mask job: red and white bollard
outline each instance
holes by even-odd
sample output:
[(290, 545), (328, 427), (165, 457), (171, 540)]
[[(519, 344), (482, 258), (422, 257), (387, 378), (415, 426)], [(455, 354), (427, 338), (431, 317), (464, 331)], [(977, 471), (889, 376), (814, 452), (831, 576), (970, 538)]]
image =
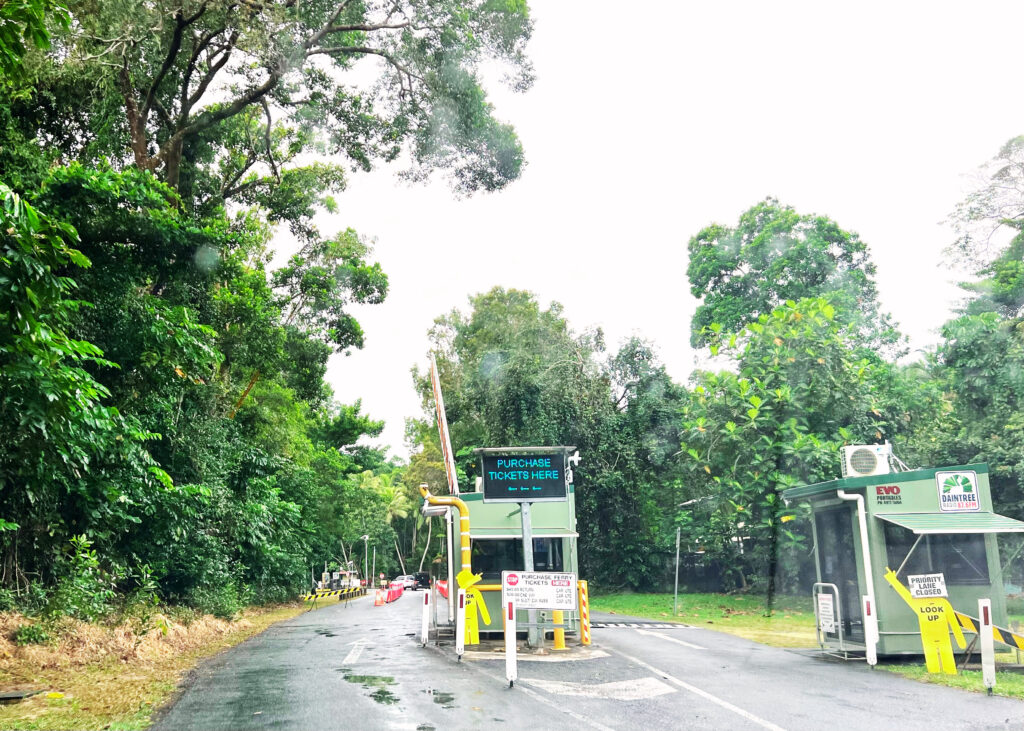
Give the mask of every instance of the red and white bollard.
[(505, 655), (506, 677), (509, 683), (509, 687), (512, 688), (517, 677), (516, 632), (515, 602), (510, 599), (504, 608), (505, 614), (504, 638), (505, 640)]
[(978, 599), (979, 611), (979, 623), (978, 634), (981, 653), (983, 682), (990, 695), (996, 682), (994, 652), (994, 638), (991, 605), (991, 599)]
[(429, 620), (430, 598), (430, 590), (425, 590), (421, 625), (421, 645), (425, 647), (429, 638)]
[(456, 609), (455, 644), (455, 651), (460, 662), (465, 650), (465, 629), (466, 603), (466, 594), (465, 590), (460, 588), (458, 592)]
[(877, 644), (879, 640), (878, 618), (872, 597), (869, 595), (862, 596), (864, 624), (866, 655), (867, 664), (872, 667), (877, 665)]

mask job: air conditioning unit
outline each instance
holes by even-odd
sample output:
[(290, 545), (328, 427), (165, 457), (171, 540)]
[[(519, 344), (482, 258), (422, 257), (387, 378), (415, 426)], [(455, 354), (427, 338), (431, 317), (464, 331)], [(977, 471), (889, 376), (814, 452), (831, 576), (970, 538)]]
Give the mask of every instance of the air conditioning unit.
[(891, 445), (887, 443), (880, 445), (855, 445), (842, 447), (842, 477), (857, 477), (887, 474), (891, 472), (889, 458), (892, 453)]

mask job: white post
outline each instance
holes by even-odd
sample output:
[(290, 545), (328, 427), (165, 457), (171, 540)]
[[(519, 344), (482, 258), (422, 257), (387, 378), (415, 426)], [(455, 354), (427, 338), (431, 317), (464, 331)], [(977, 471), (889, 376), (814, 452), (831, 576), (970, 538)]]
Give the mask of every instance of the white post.
[(464, 589), (460, 588), (457, 593), (457, 604), (455, 628), (455, 651), (460, 662), (465, 650), (465, 631), (466, 593)]
[(866, 660), (869, 665), (873, 667), (877, 664), (877, 644), (879, 637), (877, 610), (871, 596), (867, 595), (862, 595), (862, 612), (864, 620), (864, 628), (866, 652)]
[(421, 645), (425, 647), (429, 638), (429, 623), (430, 601), (430, 595), (431, 591), (428, 589), (423, 592), (424, 598), (421, 627)]
[(512, 688), (517, 677), (516, 633), (515, 602), (511, 598), (503, 609), (505, 612), (505, 626), (504, 630), (506, 678), (509, 682), (509, 687)]
[(979, 640), (982, 662), (983, 683), (991, 694), (996, 681), (995, 676), (994, 643), (991, 604), (991, 599), (978, 599), (979, 613)]

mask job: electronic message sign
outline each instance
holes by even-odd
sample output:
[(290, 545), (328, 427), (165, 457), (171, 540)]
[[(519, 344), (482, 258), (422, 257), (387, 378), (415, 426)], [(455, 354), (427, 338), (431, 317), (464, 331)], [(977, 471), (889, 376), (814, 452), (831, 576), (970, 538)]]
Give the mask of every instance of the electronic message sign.
[(566, 458), (564, 452), (546, 453), (496, 454), (484, 454), (482, 458), (483, 502), (518, 502), (563, 501), (567, 499)]

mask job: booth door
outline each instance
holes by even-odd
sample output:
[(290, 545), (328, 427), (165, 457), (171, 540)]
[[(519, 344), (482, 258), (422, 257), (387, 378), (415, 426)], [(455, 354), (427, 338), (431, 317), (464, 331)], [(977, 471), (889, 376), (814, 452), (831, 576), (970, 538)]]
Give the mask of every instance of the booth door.
[(844, 507), (823, 511), (816, 514), (816, 526), (820, 572), (820, 581), (838, 586), (844, 638), (863, 641), (864, 636), (853, 526), (855, 518), (853, 508)]

